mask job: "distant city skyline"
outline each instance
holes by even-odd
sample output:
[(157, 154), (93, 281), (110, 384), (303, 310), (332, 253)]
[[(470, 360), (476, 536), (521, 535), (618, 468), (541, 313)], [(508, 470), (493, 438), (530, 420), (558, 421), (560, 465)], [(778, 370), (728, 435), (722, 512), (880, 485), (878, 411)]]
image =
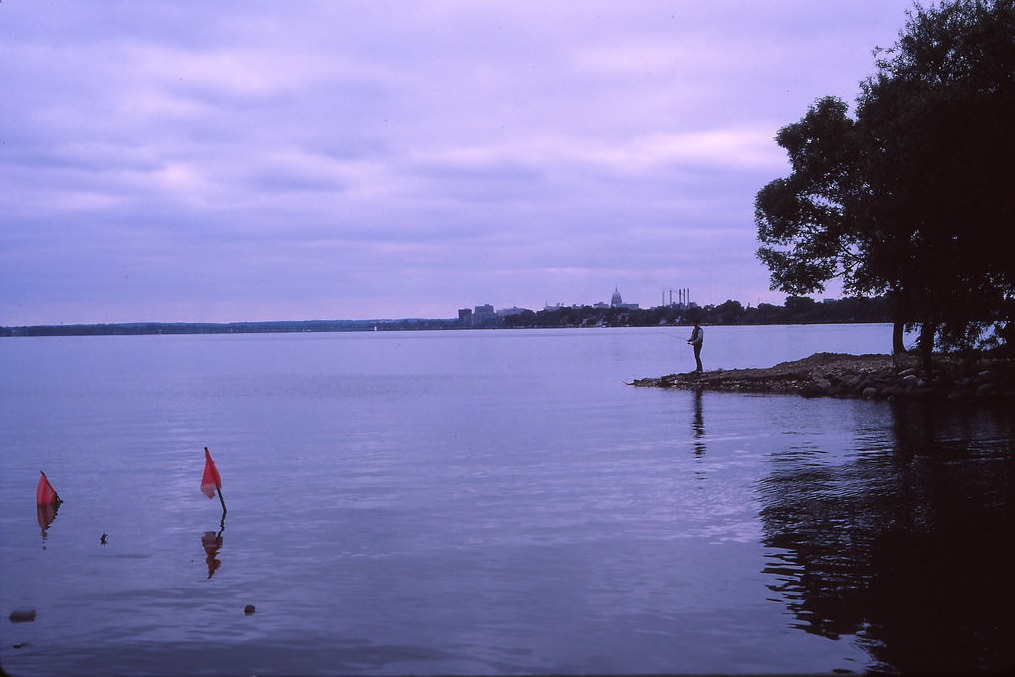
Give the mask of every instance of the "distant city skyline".
[(560, 302), (553, 304), (548, 303), (539, 308), (530, 308), (519, 306), (507, 306), (496, 308), (491, 304), (478, 304), (470, 307), (460, 308), (458, 312), (458, 319), (464, 319), (469, 313), (473, 316), (486, 313), (492, 313), (500, 316), (529, 311), (535, 311), (563, 307), (577, 307), (586, 306), (596, 308), (605, 308), (616, 307), (637, 309), (641, 305), (636, 303), (625, 303), (618, 287), (615, 287), (609, 302), (599, 301), (592, 303), (577, 303), (567, 304)]
[[(681, 308), (693, 308), (720, 304), (716, 303), (700, 304), (693, 299), (689, 288), (665, 290), (661, 293), (660, 303), (654, 304), (629, 303), (625, 301), (619, 287), (615, 287), (609, 301), (545, 303), (539, 306), (531, 307), (512, 305), (498, 307), (488, 303), (481, 303), (459, 306), (455, 312), (426, 316), (418, 314), (410, 314), (398, 317), (376, 314), (358, 318), (331, 316), (293, 318), (269, 318), (230, 320), (235, 323), (262, 322), (295, 322), (332, 321), (346, 322), (421, 319), (449, 320), (457, 318), (462, 319), (464, 310), (470, 313), (487, 313), (500, 316), (528, 311), (552, 310), (556, 308), (585, 307), (604, 309), (615, 307), (635, 309), (647, 309), (666, 306)], [(70, 322), (50, 322), (22, 324), (0, 324), (5, 327), (26, 326), (42, 326), (68, 324), (114, 324), (161, 323), (161, 321), (137, 320), (124, 320), (115, 322), (103, 321), (74, 323)], [(166, 322), (195, 323), (200, 323), (205, 321), (183, 319)], [(770, 302), (774, 305), (782, 305), (787, 294)], [(741, 299), (727, 298), (722, 303), (731, 300), (740, 302), (745, 306), (754, 305)], [(826, 296), (820, 300), (829, 301)]]
[[(675, 307), (698, 307), (702, 306), (691, 298), (691, 288), (682, 288), (662, 290), (659, 304), (646, 304), (626, 302), (618, 285), (614, 289), (608, 301), (582, 302), (569, 303), (560, 301), (553, 303), (545, 303), (540, 307), (528, 307), (512, 305), (494, 308), (493, 304), (482, 303), (459, 309), (459, 318), (463, 310), (470, 310), (476, 313), (480, 307), (488, 306), (496, 313), (501, 315), (526, 311), (534, 311), (565, 307), (580, 307), (605, 308), (616, 307), (637, 309), (666, 306)], [(725, 299), (739, 301), (739, 299)]]

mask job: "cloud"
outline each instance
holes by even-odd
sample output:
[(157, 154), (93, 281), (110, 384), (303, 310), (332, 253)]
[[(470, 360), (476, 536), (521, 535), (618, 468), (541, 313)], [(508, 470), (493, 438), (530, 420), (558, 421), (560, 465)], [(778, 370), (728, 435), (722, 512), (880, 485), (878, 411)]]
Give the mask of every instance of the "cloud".
[(766, 292), (768, 274), (754, 258), (753, 196), (763, 184), (786, 173), (785, 156), (772, 140), (778, 127), (800, 118), (814, 99), (827, 93), (851, 98), (873, 66), (872, 48), (895, 40), (909, 2), (879, 0), (676, 3), (655, 1), (570, 3), (433, 1), (416, 3), (324, 2), (133, 3), (113, 0), (8, 1), (0, 4), (0, 81), (4, 82), (0, 201), (0, 324), (96, 321), (298, 319), (306, 317), (453, 316), (457, 308), (484, 303), (535, 307), (547, 301), (596, 302), (620, 285), (626, 299), (652, 305), (663, 287), (692, 287), (701, 303), (717, 303), (737, 294), (781, 302), (782, 295)]

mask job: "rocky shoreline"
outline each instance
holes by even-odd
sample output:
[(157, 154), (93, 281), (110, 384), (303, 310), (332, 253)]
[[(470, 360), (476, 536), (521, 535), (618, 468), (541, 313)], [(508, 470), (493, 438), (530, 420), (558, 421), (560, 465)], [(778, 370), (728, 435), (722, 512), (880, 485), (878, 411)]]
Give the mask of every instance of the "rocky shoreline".
[(852, 355), (837, 353), (817, 353), (801, 360), (781, 363), (771, 367), (682, 373), (653, 378), (638, 379), (629, 384), (639, 387), (673, 388), (700, 391), (733, 392), (771, 394), (794, 394), (806, 397), (831, 397), (887, 400), (908, 399), (990, 400), (1015, 400), (1015, 365), (1011, 361), (985, 360), (974, 362), (945, 357), (934, 358), (934, 368), (929, 373), (922, 369), (914, 356), (906, 355), (896, 360), (885, 354)]

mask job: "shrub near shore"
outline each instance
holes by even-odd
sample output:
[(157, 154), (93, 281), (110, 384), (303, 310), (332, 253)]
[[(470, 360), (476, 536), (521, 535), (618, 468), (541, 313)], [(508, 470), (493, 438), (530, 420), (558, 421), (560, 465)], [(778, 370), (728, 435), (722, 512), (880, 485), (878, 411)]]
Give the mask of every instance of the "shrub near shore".
[(796, 394), (808, 397), (830, 397), (876, 399), (929, 399), (974, 400), (1015, 399), (1015, 363), (1007, 360), (982, 360), (976, 362), (947, 357), (938, 357), (931, 372), (922, 371), (914, 357), (907, 355), (897, 360), (884, 354), (853, 355), (834, 353), (817, 353), (801, 360), (781, 363), (769, 368), (741, 369), (708, 371), (700, 374), (694, 372), (634, 380), (631, 385), (642, 387), (674, 388), (703, 391), (785, 394)]

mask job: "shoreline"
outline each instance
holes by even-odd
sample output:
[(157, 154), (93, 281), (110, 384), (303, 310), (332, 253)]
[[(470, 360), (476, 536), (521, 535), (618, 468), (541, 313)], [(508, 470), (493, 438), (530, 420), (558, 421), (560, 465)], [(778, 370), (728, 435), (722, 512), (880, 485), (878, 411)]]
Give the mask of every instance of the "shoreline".
[(896, 362), (890, 354), (853, 355), (840, 353), (816, 353), (804, 359), (780, 363), (771, 367), (681, 373), (652, 378), (637, 379), (627, 385), (700, 391), (765, 394), (785, 394), (809, 397), (829, 397), (878, 400), (920, 399), (974, 400), (982, 401), (1015, 399), (1015, 365), (1012, 361), (988, 360), (973, 362), (936, 355), (933, 369), (928, 373), (921, 368), (916, 356), (904, 355)]

